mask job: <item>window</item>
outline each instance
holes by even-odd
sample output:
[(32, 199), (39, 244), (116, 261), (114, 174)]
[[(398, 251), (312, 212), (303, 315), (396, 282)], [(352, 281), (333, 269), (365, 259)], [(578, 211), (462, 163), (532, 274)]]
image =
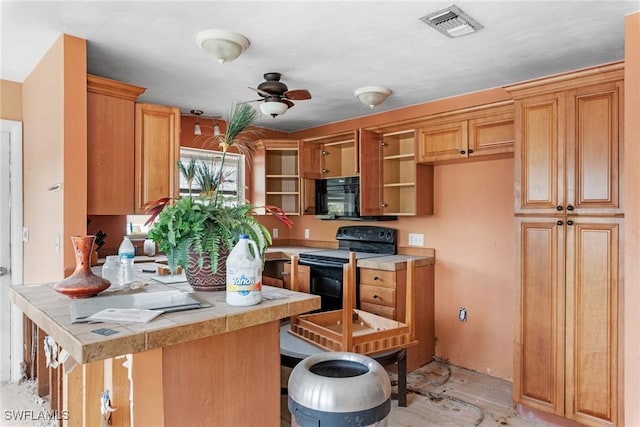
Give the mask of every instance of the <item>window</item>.
[[(228, 199), (237, 200), (244, 202), (245, 198), (244, 168), (245, 160), (243, 155), (227, 152), (224, 161), (224, 165), (222, 187), (222, 192)], [(192, 148), (180, 148), (180, 160), (186, 167), (192, 159), (196, 159), (198, 166), (207, 168), (213, 174), (218, 173), (222, 160), (222, 152)], [(180, 173), (180, 196), (187, 196), (189, 193), (189, 188), (186, 180)], [(195, 180), (192, 185), (192, 195), (196, 196), (200, 194), (201, 188)]]

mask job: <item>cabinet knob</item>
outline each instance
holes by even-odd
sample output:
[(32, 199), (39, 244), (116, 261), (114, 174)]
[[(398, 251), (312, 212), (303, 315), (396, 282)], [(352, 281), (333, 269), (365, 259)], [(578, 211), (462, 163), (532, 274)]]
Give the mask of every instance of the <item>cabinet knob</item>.
[(287, 272), (282, 272), (283, 277), (284, 276), (287, 276), (291, 273)]
[(388, 143), (384, 142), (382, 142), (380, 143), (381, 147), (387, 147), (388, 145)]
[(381, 209), (382, 208), (385, 208), (389, 206), (387, 204), (383, 202), (383, 203), (380, 204)]
[(462, 155), (466, 154), (466, 151), (465, 150), (461, 150), (460, 153)]
[(562, 211), (563, 209), (564, 208), (560, 205), (559, 205), (556, 207), (557, 211)]
[(569, 225), (569, 226), (574, 224), (575, 223), (571, 220), (567, 220), (567, 225)]
[(377, 281), (380, 280), (380, 277), (378, 276), (375, 276), (374, 275), (373, 280)]
[(574, 210), (574, 206), (570, 205), (568, 205), (567, 208), (568, 211), (572, 211)]
[(473, 149), (469, 149), (468, 152), (470, 154), (471, 154), (475, 151)]
[(330, 172), (330, 170), (325, 168), (322, 168), (321, 172), (324, 174), (326, 174)]
[(373, 297), (375, 299), (379, 299), (380, 297), (376, 294), (374, 294)]
[(561, 225), (564, 223), (560, 220), (558, 220), (557, 223), (557, 225)]
[(326, 156), (330, 154), (327, 150), (322, 150), (321, 153), (323, 156)]

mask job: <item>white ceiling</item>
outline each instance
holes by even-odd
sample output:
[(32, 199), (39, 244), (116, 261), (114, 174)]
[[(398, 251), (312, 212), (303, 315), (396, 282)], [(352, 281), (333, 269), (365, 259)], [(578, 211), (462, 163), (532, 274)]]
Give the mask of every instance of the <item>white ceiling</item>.
[[(176, 106), (187, 112), (192, 109), (203, 109), (206, 116), (227, 115), (233, 103), (259, 98), (247, 86), (257, 87), (265, 72), (280, 72), (289, 89), (309, 89), (312, 100), (297, 101), (296, 106), (279, 118), (260, 117), (258, 125), (279, 130), (292, 131), (566, 71), (624, 59), (624, 15), (640, 10), (640, 1), (454, 1), (456, 5), (485, 27), (473, 34), (451, 40), (426, 25), (418, 18), (450, 5), (453, 1), (398, 1), (376, 2), (354, 1), (209, 1), (205, 2), (151, 1), (53, 1), (43, 2), (2, 0), (0, 11), (1, 30), (0, 79), (22, 82), (62, 32), (88, 40), (88, 73), (139, 85), (148, 88), (139, 101)], [(235, 61), (221, 65), (209, 58), (195, 44), (195, 33), (208, 28), (219, 28), (241, 33), (251, 41), (249, 49)], [(393, 95), (373, 111), (358, 102), (352, 91), (369, 85), (385, 86), (393, 90)]]

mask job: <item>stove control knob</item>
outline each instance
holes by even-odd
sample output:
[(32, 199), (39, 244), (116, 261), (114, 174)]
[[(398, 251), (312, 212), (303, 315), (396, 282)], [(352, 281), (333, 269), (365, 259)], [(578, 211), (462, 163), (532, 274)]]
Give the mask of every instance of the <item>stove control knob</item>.
[(386, 240), (390, 240), (392, 239), (392, 235), (391, 231), (387, 231), (386, 234)]

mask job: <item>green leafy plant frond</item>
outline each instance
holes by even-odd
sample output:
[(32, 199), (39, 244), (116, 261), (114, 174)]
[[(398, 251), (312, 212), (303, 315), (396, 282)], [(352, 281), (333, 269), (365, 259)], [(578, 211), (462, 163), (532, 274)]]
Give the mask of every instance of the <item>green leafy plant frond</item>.
[[(148, 233), (148, 237), (157, 243), (159, 250), (167, 254), (169, 266), (173, 272), (178, 265), (186, 269), (191, 253), (197, 254), (199, 263), (202, 268), (204, 254), (210, 255), (212, 271), (216, 273), (218, 261), (222, 253), (230, 251), (238, 241), (241, 234), (248, 234), (251, 240), (255, 241), (260, 253), (255, 255), (262, 257), (267, 248), (272, 242), (270, 233), (253, 215), (253, 206), (241, 203), (236, 198), (222, 195), (221, 184), (230, 177), (228, 170), (224, 168), (225, 155), (228, 148), (235, 147), (249, 158), (256, 149), (249, 127), (257, 117), (255, 109), (247, 104), (237, 104), (233, 109), (225, 134), (216, 137), (222, 152), (221, 160), (217, 170), (206, 164), (198, 164), (195, 160), (186, 165), (180, 162), (178, 168), (189, 184), (189, 196), (173, 200), (166, 198), (150, 204), (150, 210), (158, 219)], [(191, 185), (195, 181), (202, 190), (200, 196), (192, 196)]]

